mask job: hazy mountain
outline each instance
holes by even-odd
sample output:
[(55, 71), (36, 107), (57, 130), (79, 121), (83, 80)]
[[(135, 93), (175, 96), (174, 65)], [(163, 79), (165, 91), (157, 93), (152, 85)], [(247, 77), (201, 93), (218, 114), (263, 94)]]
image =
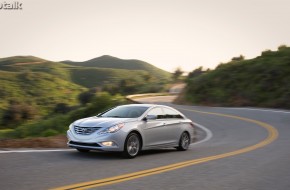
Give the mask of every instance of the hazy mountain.
[(150, 64), (143, 61), (132, 59), (129, 60), (121, 59), (112, 56), (106, 55), (99, 57), (82, 62), (64, 61), (62, 62), (64, 63), (75, 66), (91, 67), (104, 68), (118, 69), (133, 70), (141, 70), (146, 71), (156, 77), (156, 78), (167, 79), (170, 77), (170, 73), (156, 67)]

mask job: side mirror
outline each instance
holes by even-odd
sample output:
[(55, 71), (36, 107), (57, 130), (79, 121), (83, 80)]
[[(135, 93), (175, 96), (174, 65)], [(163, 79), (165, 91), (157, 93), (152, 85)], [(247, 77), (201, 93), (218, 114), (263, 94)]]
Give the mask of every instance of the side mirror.
[(157, 119), (157, 115), (147, 115), (144, 119), (145, 121), (150, 120), (156, 120)]

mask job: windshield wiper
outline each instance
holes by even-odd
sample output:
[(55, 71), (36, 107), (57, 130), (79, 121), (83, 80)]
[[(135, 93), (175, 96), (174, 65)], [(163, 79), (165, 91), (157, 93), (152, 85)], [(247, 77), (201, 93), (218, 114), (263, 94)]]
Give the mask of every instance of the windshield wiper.
[(118, 118), (122, 118), (119, 116), (107, 116), (109, 117)]

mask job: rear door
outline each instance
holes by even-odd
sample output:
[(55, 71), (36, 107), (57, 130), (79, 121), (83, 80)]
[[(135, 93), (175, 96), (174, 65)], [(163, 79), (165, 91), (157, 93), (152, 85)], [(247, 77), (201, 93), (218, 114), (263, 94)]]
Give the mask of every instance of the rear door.
[(167, 143), (167, 137), (165, 125), (166, 125), (166, 120), (164, 119), (164, 115), (163, 111), (161, 107), (156, 107), (154, 108), (148, 112), (147, 116), (150, 115), (156, 116), (156, 119), (148, 119), (146, 122), (144, 126), (144, 130), (143, 130), (145, 138), (145, 146), (149, 148), (153, 148), (165, 143)]
[(167, 141), (170, 143), (176, 143), (178, 144), (182, 130), (182, 126), (181, 128), (182, 123), (184, 120), (183, 115), (182, 117), (179, 113), (172, 109), (166, 107), (162, 107), (163, 111), (165, 120), (165, 127), (164, 125), (165, 130), (164, 130), (167, 135)]

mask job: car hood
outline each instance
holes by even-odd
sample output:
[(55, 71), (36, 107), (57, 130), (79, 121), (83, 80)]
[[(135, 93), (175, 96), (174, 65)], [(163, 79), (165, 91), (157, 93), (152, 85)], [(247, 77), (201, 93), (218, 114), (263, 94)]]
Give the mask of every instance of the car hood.
[(130, 122), (137, 121), (137, 118), (113, 118), (107, 117), (101, 118), (103, 117), (99, 117), (93, 116), (95, 117), (91, 117), (80, 119), (74, 122), (73, 125), (84, 127), (108, 127), (121, 123), (125, 123)]

